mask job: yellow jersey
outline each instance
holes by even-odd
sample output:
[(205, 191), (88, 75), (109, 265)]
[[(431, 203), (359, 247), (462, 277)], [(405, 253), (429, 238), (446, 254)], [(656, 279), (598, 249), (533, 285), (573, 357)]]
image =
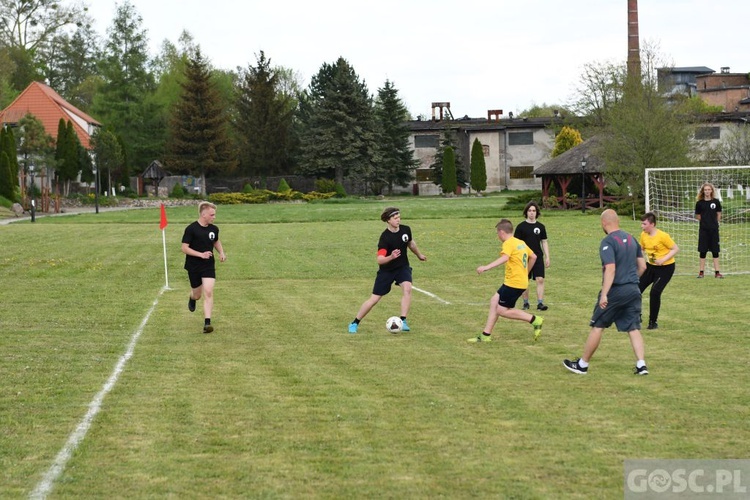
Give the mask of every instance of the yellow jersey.
[[(667, 232), (657, 229), (656, 234), (652, 236), (643, 231), (640, 236), (640, 245), (648, 263), (654, 265), (655, 260), (662, 258), (668, 254), (675, 245), (675, 243)], [(667, 261), (661, 265), (667, 265), (675, 263), (674, 256)]]
[(502, 243), (501, 256), (506, 255), (510, 258), (505, 264), (505, 275), (504, 284), (509, 287), (520, 289), (527, 289), (529, 280), (528, 275), (529, 271), (528, 266), (529, 257), (534, 254), (528, 247), (524, 241), (514, 237), (511, 237)]

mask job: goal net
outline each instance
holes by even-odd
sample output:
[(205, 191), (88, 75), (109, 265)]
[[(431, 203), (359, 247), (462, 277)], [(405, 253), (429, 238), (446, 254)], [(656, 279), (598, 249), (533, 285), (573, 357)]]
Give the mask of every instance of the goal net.
[[(722, 207), (720, 230), (720, 269), (723, 274), (750, 273), (750, 228), (748, 224), (750, 217), (750, 166), (725, 166), (721, 167), (665, 168), (645, 169), (645, 210), (654, 212), (657, 217), (657, 227), (669, 233), (680, 249), (677, 259), (676, 274), (697, 274), (699, 267), (699, 257), (697, 249), (699, 223), (695, 217), (695, 206), (699, 189), (705, 181), (714, 185)], [(706, 274), (710, 277), (714, 271), (711, 252), (706, 256)]]

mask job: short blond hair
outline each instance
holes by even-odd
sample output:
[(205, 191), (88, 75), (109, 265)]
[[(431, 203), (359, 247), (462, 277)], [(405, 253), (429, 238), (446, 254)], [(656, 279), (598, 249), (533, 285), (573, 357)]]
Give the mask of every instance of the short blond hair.
[(202, 214), (205, 210), (210, 209), (216, 209), (216, 205), (212, 203), (206, 201), (199, 203), (199, 214)]

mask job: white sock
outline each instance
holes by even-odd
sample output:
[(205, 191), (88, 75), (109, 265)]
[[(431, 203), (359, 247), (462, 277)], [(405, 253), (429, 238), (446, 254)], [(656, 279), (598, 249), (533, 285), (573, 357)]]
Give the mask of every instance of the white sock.
[(637, 369), (638, 368), (641, 368), (645, 366), (646, 366), (645, 361), (643, 360), (638, 360), (636, 364)]
[(590, 364), (582, 359), (579, 359), (578, 362), (578, 366), (582, 368), (587, 368), (589, 365)]

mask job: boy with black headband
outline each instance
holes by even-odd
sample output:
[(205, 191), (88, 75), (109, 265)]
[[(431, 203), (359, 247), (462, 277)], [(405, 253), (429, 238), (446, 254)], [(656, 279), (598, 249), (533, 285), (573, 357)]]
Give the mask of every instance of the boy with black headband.
[(352, 334), (357, 333), (359, 323), (381, 299), (385, 295), (389, 293), (393, 283), (402, 287), (401, 316), (403, 323), (402, 331), (408, 332), (410, 329), (406, 321), (411, 302), (412, 282), (412, 269), (409, 264), (407, 253), (407, 248), (413, 252), (420, 261), (426, 261), (426, 256), (420, 252), (413, 239), (410, 227), (400, 224), (400, 210), (395, 207), (388, 207), (381, 213), (381, 220), (387, 224), (386, 228), (381, 235), (378, 244), (377, 260), (379, 267), (376, 277), (371, 297), (363, 303), (353, 321), (349, 324), (348, 332)]

